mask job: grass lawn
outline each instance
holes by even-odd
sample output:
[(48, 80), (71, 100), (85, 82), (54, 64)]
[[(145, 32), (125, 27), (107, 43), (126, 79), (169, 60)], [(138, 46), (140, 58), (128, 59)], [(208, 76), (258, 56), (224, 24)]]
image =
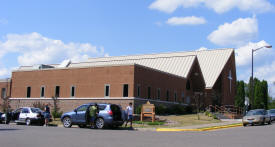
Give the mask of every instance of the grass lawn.
[(204, 114), (200, 114), (200, 120), (198, 120), (197, 114), (191, 114), (187, 115), (172, 115), (162, 116), (158, 116), (160, 120), (160, 124), (159, 122), (157, 122), (153, 124), (147, 124), (150, 122), (146, 122), (134, 121), (133, 123), (133, 127), (150, 128), (167, 127), (181, 127), (193, 125), (199, 125), (203, 124), (218, 123), (222, 121), (215, 119), (214, 119), (211, 117), (205, 116)]
[(162, 116), (159, 118), (164, 119), (169, 122), (169, 121), (173, 123), (167, 123), (166, 125), (169, 127), (180, 127), (194, 125), (208, 124), (213, 123), (217, 123), (221, 122), (221, 121), (217, 119), (212, 119), (214, 118), (206, 116), (203, 114), (199, 114), (200, 118), (200, 120), (198, 120), (198, 118), (197, 114), (191, 114), (187, 115), (176, 115)]

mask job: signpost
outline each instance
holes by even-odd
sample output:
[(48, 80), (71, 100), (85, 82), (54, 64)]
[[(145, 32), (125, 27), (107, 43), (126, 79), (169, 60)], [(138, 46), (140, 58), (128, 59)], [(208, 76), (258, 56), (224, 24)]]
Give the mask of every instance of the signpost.
[(152, 118), (152, 122), (156, 121), (155, 120), (155, 108), (154, 104), (151, 104), (148, 100), (147, 103), (142, 105), (141, 112), (141, 116), (140, 120), (143, 121), (143, 117), (147, 116), (145, 117), (150, 117)]

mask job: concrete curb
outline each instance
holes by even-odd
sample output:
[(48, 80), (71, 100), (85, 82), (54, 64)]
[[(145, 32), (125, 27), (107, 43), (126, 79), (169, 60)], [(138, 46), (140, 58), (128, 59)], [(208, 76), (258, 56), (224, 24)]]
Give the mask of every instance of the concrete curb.
[(205, 128), (191, 129), (181, 129), (165, 128), (157, 128), (156, 131), (159, 132), (163, 132), (166, 131), (164, 132), (174, 131), (172, 132), (179, 131), (188, 131), (193, 132), (204, 131), (208, 131), (220, 129), (229, 128), (238, 127), (242, 126), (242, 123), (236, 123), (238, 124), (234, 124), (219, 126), (209, 127)]

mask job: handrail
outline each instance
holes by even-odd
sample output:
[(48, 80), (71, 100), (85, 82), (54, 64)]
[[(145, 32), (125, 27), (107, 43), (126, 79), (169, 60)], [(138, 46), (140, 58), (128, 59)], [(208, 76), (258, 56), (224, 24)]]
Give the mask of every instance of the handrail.
[[(234, 115), (242, 115), (243, 113), (243, 111), (241, 107), (237, 107), (232, 105), (225, 105), (221, 106), (215, 105), (216, 106), (210, 105), (208, 106), (208, 110), (210, 110), (210, 111), (215, 113), (218, 112), (222, 114), (228, 113)], [(234, 119), (234, 116), (233, 117)]]

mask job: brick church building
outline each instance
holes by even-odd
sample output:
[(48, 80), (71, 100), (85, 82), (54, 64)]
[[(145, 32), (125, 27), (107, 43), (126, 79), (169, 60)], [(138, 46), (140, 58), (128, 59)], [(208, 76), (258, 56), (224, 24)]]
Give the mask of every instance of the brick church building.
[(236, 77), (235, 56), (234, 49), (219, 49), (217, 50), (209, 50), (185, 52), (178, 52), (140, 55), (111, 57), (91, 58), (85, 62), (73, 63), (66, 61), (60, 64), (46, 65), (22, 66), (12, 72), (11, 79), (4, 80), (0, 80), (1, 98), (8, 96), (10, 100), (10, 104), (13, 109), (25, 106), (31, 106), (37, 102), (53, 104), (52, 97), (57, 97), (62, 111), (68, 111), (82, 104), (90, 102), (121, 104), (124, 108), (130, 101), (136, 106), (144, 103), (148, 100), (156, 105), (161, 104), (167, 105), (182, 104), (189, 105), (194, 103), (194, 97), (199, 96), (205, 106), (210, 105), (233, 105), (236, 91)]

